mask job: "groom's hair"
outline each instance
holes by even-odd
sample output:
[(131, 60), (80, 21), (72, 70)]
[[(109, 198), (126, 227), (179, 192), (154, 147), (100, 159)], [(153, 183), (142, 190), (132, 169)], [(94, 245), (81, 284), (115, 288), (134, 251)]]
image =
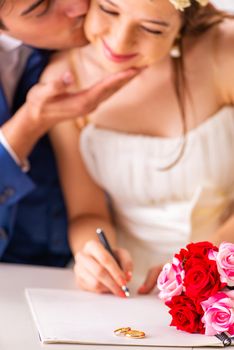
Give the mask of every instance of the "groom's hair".
[[(3, 6), (6, 1), (7, 0), (0, 0), (0, 12), (1, 10), (2, 5)], [(0, 29), (5, 29), (5, 27), (0, 18)]]

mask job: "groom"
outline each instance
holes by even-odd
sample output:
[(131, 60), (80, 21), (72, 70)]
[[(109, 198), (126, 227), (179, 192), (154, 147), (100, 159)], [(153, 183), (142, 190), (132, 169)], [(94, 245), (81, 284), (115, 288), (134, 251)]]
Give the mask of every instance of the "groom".
[(89, 0), (0, 0), (0, 261), (5, 262), (47, 265), (52, 266), (66, 266), (71, 256), (67, 236), (67, 218), (53, 153), (47, 134), (48, 130), (58, 122), (84, 115), (91, 111), (136, 75), (136, 70), (130, 70), (110, 77), (87, 90), (69, 94), (69, 85), (73, 83), (73, 77), (71, 72), (66, 72), (60, 77), (55, 77), (54, 81), (46, 84), (38, 83), (39, 77), (48, 62), (51, 50), (57, 50), (79, 46), (86, 44), (83, 28), (84, 19), (88, 9)]

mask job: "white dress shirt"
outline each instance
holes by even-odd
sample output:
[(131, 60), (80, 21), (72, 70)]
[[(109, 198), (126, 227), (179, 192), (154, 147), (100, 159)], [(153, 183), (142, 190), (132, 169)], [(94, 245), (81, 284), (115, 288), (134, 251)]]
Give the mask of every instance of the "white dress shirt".
[[(23, 45), (21, 41), (18, 40), (4, 34), (0, 34), (0, 81), (2, 85), (6, 98), (10, 108), (12, 105), (13, 99), (16, 87), (19, 80), (22, 74), (27, 60), (31, 52), (30, 48)], [(29, 164), (27, 160), (21, 161), (6, 139), (1, 129), (0, 130), (0, 142), (12, 158), (21, 168), (23, 172), (27, 172), (30, 168)]]
[(4, 34), (0, 34), (0, 80), (4, 90), (9, 106), (11, 106), (16, 86), (19, 80), (24, 68), (26, 62), (31, 51), (29, 47), (24, 46), (21, 41), (18, 40)]

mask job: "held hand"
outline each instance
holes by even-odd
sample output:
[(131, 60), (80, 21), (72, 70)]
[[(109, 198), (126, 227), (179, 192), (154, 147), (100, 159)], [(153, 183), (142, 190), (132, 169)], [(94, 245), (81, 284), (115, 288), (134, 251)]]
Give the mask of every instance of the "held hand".
[(125, 295), (121, 288), (121, 286), (126, 284), (130, 279), (132, 272), (132, 261), (130, 255), (126, 250), (119, 248), (115, 251), (122, 267), (122, 270), (115, 260), (99, 242), (94, 241), (87, 242), (82, 251), (76, 254), (74, 270), (78, 284), (81, 288), (92, 292), (101, 293), (112, 293), (121, 297), (125, 297)]
[(51, 82), (39, 83), (32, 88), (28, 94), (26, 103), (27, 113), (35, 121), (39, 128), (43, 126), (45, 132), (57, 123), (66, 120), (84, 116), (93, 111), (104, 101), (110, 97), (132, 79), (140, 72), (136, 69), (130, 69), (126, 71), (114, 74), (97, 83), (89, 88), (84, 90), (78, 91), (74, 87), (74, 81), (72, 76), (70, 73), (66, 73), (60, 80)]
[(4, 124), (1, 128), (8, 143), (20, 160), (26, 159), (39, 138), (49, 131), (49, 129), (59, 122), (84, 116), (92, 111), (102, 102), (107, 99), (137, 75), (140, 71), (136, 69), (129, 69), (128, 71), (117, 73), (101, 81), (88, 89), (81, 91), (74, 90), (74, 79), (70, 73), (65, 73), (63, 77), (56, 81), (40, 82), (31, 89), (27, 96), (26, 102), (17, 112), (14, 116)]
[(148, 271), (147, 276), (144, 282), (138, 290), (138, 293), (141, 294), (149, 294), (155, 287), (157, 283), (157, 279), (162, 269), (162, 266), (157, 266), (153, 267)]

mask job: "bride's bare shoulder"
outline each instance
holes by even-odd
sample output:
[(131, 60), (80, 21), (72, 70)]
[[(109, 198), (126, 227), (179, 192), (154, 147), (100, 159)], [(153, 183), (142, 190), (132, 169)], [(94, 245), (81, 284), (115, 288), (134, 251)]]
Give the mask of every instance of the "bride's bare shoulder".
[(234, 99), (234, 83), (233, 85), (234, 79), (234, 19), (232, 20), (224, 20), (218, 27), (216, 33), (214, 44), (214, 57), (217, 74), (221, 85), (226, 96), (227, 102), (233, 103)]
[(219, 55), (227, 55), (232, 54), (232, 58), (233, 60), (234, 46), (234, 19), (226, 19), (221, 23), (217, 26), (216, 35), (216, 44), (217, 50)]
[(56, 80), (62, 74), (68, 70), (70, 65), (68, 58), (70, 53), (70, 50), (65, 50), (67, 51), (63, 51), (52, 54), (51, 58), (49, 63), (45, 69), (41, 77), (40, 81), (45, 82), (53, 80)]

